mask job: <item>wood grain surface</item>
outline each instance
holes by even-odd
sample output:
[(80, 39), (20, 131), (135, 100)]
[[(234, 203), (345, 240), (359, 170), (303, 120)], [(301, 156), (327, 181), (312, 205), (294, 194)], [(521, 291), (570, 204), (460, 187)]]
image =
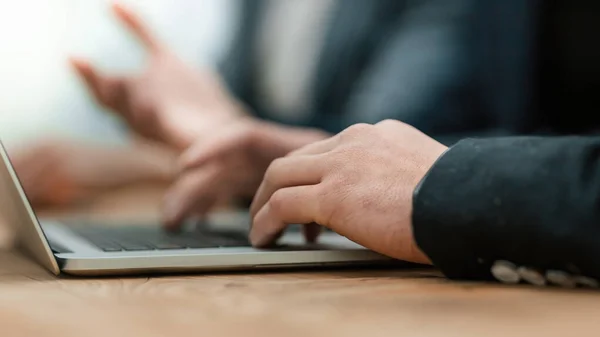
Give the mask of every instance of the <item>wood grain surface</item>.
[[(0, 252), (0, 336), (88, 336), (92, 337), (149, 336), (422, 336), (600, 336), (600, 294), (591, 291), (527, 287), (509, 287), (491, 284), (458, 283), (446, 280), (435, 270), (321, 270), (286, 272), (161, 276), (157, 277), (105, 278), (56, 278), (17, 252), (6, 250)], [(83, 211), (49, 212), (44, 214), (71, 214), (130, 218), (143, 209), (138, 203), (145, 203), (148, 209), (156, 206), (159, 199), (138, 193), (136, 197), (114, 197), (121, 202), (101, 202)], [(142, 212), (145, 217), (153, 216), (153, 212)]]

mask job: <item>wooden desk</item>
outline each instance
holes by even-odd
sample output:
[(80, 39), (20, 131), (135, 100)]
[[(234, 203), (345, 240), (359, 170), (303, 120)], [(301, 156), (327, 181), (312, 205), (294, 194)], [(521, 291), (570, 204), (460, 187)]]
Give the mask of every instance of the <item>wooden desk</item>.
[[(0, 336), (96, 336), (100, 337), (143, 336), (366, 336), (600, 336), (600, 293), (580, 291), (456, 283), (445, 280), (437, 272), (429, 270), (383, 270), (349, 271), (333, 270), (252, 274), (221, 274), (186, 276), (88, 279), (57, 278), (15, 252), (0, 252)], [(106, 214), (125, 217), (135, 215), (127, 211), (139, 209), (133, 206), (115, 214), (115, 206), (128, 198), (122, 195), (117, 204), (101, 200), (85, 210), (91, 217)], [(159, 199), (135, 197), (136, 202), (156, 204)]]

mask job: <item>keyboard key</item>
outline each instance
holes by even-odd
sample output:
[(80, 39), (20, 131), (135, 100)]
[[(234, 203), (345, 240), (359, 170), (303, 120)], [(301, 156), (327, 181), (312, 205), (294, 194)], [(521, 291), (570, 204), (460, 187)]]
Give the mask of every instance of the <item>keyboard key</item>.
[(178, 249), (184, 249), (187, 247), (178, 244), (166, 242), (160, 242), (156, 243), (153, 243), (153, 246), (157, 249), (161, 250)]
[(194, 249), (228, 247), (246, 247), (250, 246), (249, 242), (245, 235), (235, 232), (217, 232), (198, 230), (189, 232), (173, 233), (168, 233), (158, 227), (154, 228), (135, 227), (119, 228), (102, 227), (102, 228), (95, 227), (74, 228), (74, 230), (79, 234), (95, 245), (107, 252), (130, 251), (139, 251), (185, 249), (190, 248)]
[(120, 244), (126, 251), (144, 251), (153, 250), (155, 249), (151, 245), (133, 242), (125, 242), (121, 241)]
[(97, 238), (89, 239), (91, 238), (86, 238), (86, 240), (90, 242), (93, 245), (97, 247), (106, 252), (116, 252), (124, 250), (121, 246), (115, 243), (105, 240)]
[(95, 245), (97, 246), (103, 250), (105, 252), (119, 252), (124, 250), (120, 247), (113, 247), (115, 246), (107, 247), (103, 247), (99, 245)]
[(190, 240), (186, 245), (186, 247), (194, 249), (209, 248), (218, 248), (219, 246), (217, 243), (208, 241), (202, 241)]

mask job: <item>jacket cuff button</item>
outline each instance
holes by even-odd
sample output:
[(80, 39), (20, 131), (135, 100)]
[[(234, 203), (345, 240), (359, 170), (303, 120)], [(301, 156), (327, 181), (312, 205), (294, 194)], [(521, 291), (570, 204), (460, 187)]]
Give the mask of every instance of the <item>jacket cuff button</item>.
[(506, 261), (496, 261), (491, 268), (491, 274), (499, 281), (503, 283), (510, 284), (518, 284), (521, 278), (517, 271), (517, 267), (513, 263)]

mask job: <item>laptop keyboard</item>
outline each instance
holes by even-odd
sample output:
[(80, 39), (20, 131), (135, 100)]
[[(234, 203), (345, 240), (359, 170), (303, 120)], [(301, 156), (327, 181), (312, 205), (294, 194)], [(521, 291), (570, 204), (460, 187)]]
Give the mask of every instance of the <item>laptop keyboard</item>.
[(92, 244), (106, 252), (137, 251), (167, 250), (182, 249), (214, 248), (231, 247), (248, 247), (250, 244), (246, 236), (238, 232), (218, 232), (198, 229), (191, 231), (186, 231), (174, 233), (167, 232), (157, 227), (143, 227), (83, 227), (71, 228), (75, 233), (84, 238)]

